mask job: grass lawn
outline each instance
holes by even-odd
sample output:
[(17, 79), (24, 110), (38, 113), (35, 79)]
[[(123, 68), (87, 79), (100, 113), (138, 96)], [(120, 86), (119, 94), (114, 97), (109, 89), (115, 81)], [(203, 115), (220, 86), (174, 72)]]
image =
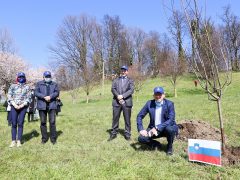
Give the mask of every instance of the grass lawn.
[[(206, 95), (200, 87), (195, 88), (192, 77), (188, 76), (180, 79), (178, 83), (178, 98), (173, 98), (173, 88), (168, 80), (159, 78), (146, 81), (141, 93), (139, 95), (139, 102), (134, 101), (132, 120), (132, 142), (127, 142), (121, 134), (111, 142), (107, 142), (109, 135), (108, 131), (111, 127), (112, 115), (112, 109), (111, 102), (112, 96), (110, 91), (111, 83), (106, 84), (104, 95), (101, 95), (101, 87), (96, 87), (91, 93), (91, 99), (89, 104), (85, 103), (84, 93), (80, 91), (79, 96), (75, 104), (72, 104), (70, 95), (66, 92), (61, 92), (61, 97), (64, 105), (60, 114), (57, 118), (58, 143), (54, 146), (49, 142), (44, 145), (41, 144), (40, 121), (25, 122), (23, 139), (24, 143), (22, 147), (9, 149), (8, 147), (11, 141), (11, 129), (7, 125), (6, 114), (1, 106), (0, 111), (0, 179), (111, 179), (216, 179), (220, 177), (224, 179), (238, 179), (240, 176), (240, 165), (228, 167), (218, 167), (189, 162), (186, 151), (187, 147), (187, 143), (178, 140), (174, 142), (174, 155), (170, 157), (166, 156), (165, 151), (153, 151), (146, 149), (142, 149), (137, 143), (136, 116), (147, 100), (152, 98), (152, 89), (156, 86), (160, 85), (164, 87), (170, 100), (174, 101), (176, 110), (176, 121), (180, 122), (187, 119), (203, 120), (218, 128), (219, 126), (216, 103), (208, 100)], [(233, 73), (233, 81), (224, 94), (223, 99), (223, 111), (225, 131), (228, 138), (227, 145), (240, 146), (240, 113), (239, 109), (240, 95), (240, 73)], [(120, 129), (124, 129), (123, 119), (121, 116), (120, 125)], [(167, 143), (165, 139), (160, 139), (163, 144)], [(145, 119), (145, 126), (148, 122), (148, 116)]]

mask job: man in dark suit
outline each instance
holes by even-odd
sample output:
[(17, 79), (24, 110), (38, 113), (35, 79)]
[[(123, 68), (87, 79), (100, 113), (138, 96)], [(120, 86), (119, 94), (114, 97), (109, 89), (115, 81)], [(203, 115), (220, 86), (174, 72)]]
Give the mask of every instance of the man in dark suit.
[[(153, 100), (149, 100), (141, 110), (137, 116), (137, 128), (140, 134), (137, 140), (141, 143), (147, 144), (151, 146), (152, 147), (157, 147), (159, 143), (160, 142), (156, 143), (158, 141), (152, 140), (154, 139), (162, 137), (167, 137), (168, 144), (167, 145), (167, 155), (172, 155), (173, 153), (173, 141), (175, 136), (178, 132), (178, 126), (176, 125), (175, 118), (175, 113), (174, 104), (172, 101), (165, 99), (164, 89), (161, 87), (158, 87), (154, 88), (154, 98)], [(142, 121), (146, 114), (149, 114), (150, 118), (150, 122), (147, 129), (144, 129)]]
[(44, 144), (48, 141), (47, 126), (47, 114), (49, 118), (50, 130), (50, 139), (53, 145), (54, 144), (55, 144), (57, 139), (56, 126), (56, 122), (57, 98), (59, 95), (59, 89), (57, 83), (53, 81), (52, 80), (51, 72), (47, 71), (45, 71), (43, 75), (44, 80), (37, 83), (35, 90), (35, 95), (37, 98), (37, 108), (39, 111), (40, 118), (41, 122), (41, 127), (40, 125), (42, 137), (42, 142), (40, 143)]
[(121, 112), (123, 111), (123, 113), (125, 124), (125, 131), (124, 136), (126, 140), (130, 140), (131, 138), (131, 120), (130, 122), (131, 116), (131, 111), (133, 104), (132, 99), (132, 95), (134, 91), (134, 84), (133, 80), (128, 77), (128, 67), (126, 66), (122, 66), (121, 69), (121, 76), (114, 80), (112, 84), (112, 88), (111, 90), (113, 95), (113, 99), (112, 103), (113, 109), (112, 130), (109, 138), (108, 141), (110, 141), (117, 137), (117, 135), (119, 127), (119, 120)]

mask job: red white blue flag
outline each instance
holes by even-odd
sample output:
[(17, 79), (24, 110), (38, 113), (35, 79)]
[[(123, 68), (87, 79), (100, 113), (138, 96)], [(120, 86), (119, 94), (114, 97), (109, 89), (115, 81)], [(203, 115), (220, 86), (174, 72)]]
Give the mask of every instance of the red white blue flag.
[(204, 140), (196, 139), (188, 139), (188, 151), (189, 161), (194, 161), (201, 162), (214, 165), (221, 166), (221, 142), (217, 141)]

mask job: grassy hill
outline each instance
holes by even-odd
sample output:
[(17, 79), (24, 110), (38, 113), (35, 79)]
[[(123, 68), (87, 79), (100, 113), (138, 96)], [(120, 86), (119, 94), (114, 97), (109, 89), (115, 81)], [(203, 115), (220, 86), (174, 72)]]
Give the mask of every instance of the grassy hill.
[[(178, 82), (178, 98), (173, 98), (173, 88), (168, 80), (159, 78), (147, 80), (139, 96), (139, 103), (135, 98), (132, 117), (132, 142), (127, 142), (121, 134), (111, 142), (107, 142), (109, 135), (108, 131), (111, 127), (112, 115), (112, 109), (111, 102), (112, 96), (110, 90), (112, 82), (108, 82), (105, 87), (105, 93), (101, 96), (101, 87), (97, 87), (90, 93), (91, 99), (89, 104), (85, 104), (85, 97), (83, 91), (80, 92), (75, 104), (72, 104), (71, 98), (68, 92), (62, 92), (61, 97), (64, 105), (60, 114), (57, 118), (58, 143), (54, 146), (49, 142), (44, 145), (40, 144), (41, 140), (40, 127), (40, 122), (25, 122), (24, 133), (24, 145), (20, 148), (15, 148), (11, 149), (8, 147), (11, 141), (10, 128), (7, 126), (6, 113), (0, 108), (0, 179), (113, 179), (197, 179), (216, 179), (219, 177), (226, 179), (232, 178), (237, 180), (240, 175), (240, 165), (228, 167), (217, 167), (195, 163), (188, 162), (188, 158), (185, 149), (187, 149), (187, 143), (178, 140), (174, 142), (174, 155), (170, 157), (166, 156), (164, 151), (155, 151), (138, 149), (137, 139), (138, 135), (136, 128), (136, 115), (148, 99), (152, 99), (152, 89), (156, 86), (164, 86), (169, 100), (174, 101), (176, 110), (176, 120), (178, 123), (185, 119), (202, 120), (207, 122), (215, 127), (219, 127), (216, 103), (208, 100), (206, 95), (200, 87), (195, 88), (193, 81), (194, 77), (189, 76), (181, 78)], [(240, 146), (240, 114), (239, 110), (240, 94), (240, 73), (233, 73), (233, 81), (224, 94), (223, 99), (223, 111), (225, 131), (228, 138), (227, 145)], [(120, 125), (120, 129), (124, 129), (123, 119), (121, 116)], [(163, 144), (167, 143), (165, 139), (160, 139)], [(149, 123), (146, 116), (145, 124)]]

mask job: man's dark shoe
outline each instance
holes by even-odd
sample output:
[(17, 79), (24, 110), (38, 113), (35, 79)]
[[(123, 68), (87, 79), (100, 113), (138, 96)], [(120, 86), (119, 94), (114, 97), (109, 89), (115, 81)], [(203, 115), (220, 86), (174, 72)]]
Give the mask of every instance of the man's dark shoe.
[(46, 144), (46, 141), (41, 141), (41, 144)]
[(55, 145), (56, 143), (56, 141), (53, 141), (52, 144)]
[(162, 146), (160, 142), (155, 142), (151, 144), (151, 149), (156, 151), (161, 149)]
[(129, 136), (124, 136), (124, 138), (128, 141), (132, 140), (131, 139), (131, 137)]
[(116, 138), (118, 136), (115, 134), (111, 134), (108, 140), (109, 141), (110, 141)]
[(167, 153), (166, 151), (167, 156), (169, 156), (173, 155), (173, 151), (172, 147), (168, 147), (170, 148), (167, 148)]

